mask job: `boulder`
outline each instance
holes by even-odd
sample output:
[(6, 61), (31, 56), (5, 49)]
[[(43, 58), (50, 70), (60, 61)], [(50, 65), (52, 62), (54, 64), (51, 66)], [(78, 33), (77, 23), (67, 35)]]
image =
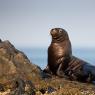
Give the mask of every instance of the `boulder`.
[[(4, 41), (0, 40), (0, 84), (1, 84), (6, 87), (3, 88), (13, 88), (14, 84), (18, 84), (17, 83), (22, 85), (22, 83), (25, 84), (22, 81), (24, 81), (24, 82), (28, 81), (32, 81), (34, 82), (38, 80), (39, 79), (41, 79), (41, 74), (42, 70), (40, 69), (41, 68), (31, 62), (30, 61), (24, 53), (16, 49), (8, 40)], [(21, 81), (19, 81), (18, 83), (18, 80), (23, 80)]]

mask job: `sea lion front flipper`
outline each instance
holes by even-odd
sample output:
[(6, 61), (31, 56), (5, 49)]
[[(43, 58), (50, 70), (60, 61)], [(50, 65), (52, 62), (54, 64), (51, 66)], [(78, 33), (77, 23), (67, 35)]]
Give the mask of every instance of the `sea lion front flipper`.
[(57, 72), (55, 73), (60, 77), (64, 77), (65, 76), (63, 70), (62, 71), (63, 67), (62, 69), (63, 65), (62, 67), (63, 64), (61, 63), (58, 68)]

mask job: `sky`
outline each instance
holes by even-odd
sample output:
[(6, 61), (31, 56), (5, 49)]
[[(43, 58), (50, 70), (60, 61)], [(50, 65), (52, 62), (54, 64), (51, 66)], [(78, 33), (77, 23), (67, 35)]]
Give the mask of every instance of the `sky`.
[(87, 47), (85, 48), (91, 47), (95, 47), (95, 0), (0, 0), (0, 38), (3, 40), (8, 40), (13, 44), (18, 47), (48, 47), (51, 41), (50, 31), (52, 28), (59, 27), (65, 29), (68, 33), (73, 47)]

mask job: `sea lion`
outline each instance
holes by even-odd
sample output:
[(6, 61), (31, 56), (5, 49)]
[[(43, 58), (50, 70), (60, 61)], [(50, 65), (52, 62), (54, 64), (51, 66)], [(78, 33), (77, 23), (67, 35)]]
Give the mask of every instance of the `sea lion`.
[(48, 49), (48, 64), (46, 68), (45, 67), (44, 72), (51, 74), (58, 75), (56, 76), (62, 77), (67, 76), (69, 79), (74, 80), (80, 81), (83, 82), (95, 82), (95, 66), (93, 66), (87, 62), (76, 57), (72, 55), (72, 50), (71, 43), (69, 39), (69, 37), (67, 33), (64, 29), (60, 28), (55, 28), (51, 30), (50, 33), (52, 37), (52, 41)]
[(55, 28), (51, 30), (50, 33), (52, 37), (52, 41), (48, 49), (48, 64), (46, 68), (45, 67), (44, 72), (53, 73), (51, 74), (57, 75), (61, 77), (64, 75), (63, 72), (65, 69), (66, 67), (67, 69), (67, 64), (70, 60), (72, 55), (72, 50), (71, 43), (69, 39), (69, 37), (66, 31), (67, 30), (65, 30), (61, 28)]

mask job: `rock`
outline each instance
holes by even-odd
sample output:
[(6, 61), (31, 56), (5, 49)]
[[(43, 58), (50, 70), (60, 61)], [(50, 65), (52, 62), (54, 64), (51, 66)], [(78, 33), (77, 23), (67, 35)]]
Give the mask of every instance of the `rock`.
[(13, 84), (11, 91), (11, 94), (14, 95), (35, 95), (35, 87), (31, 80), (26, 81), (28, 80), (25, 81), (21, 79), (17, 79)]
[(48, 95), (49, 94), (56, 91), (56, 89), (50, 86), (48, 86), (47, 91)]
[(10, 89), (9, 89), (4, 92), (0, 92), (0, 95), (13, 95), (10, 93)]
[(36, 95), (35, 89), (36, 91), (36, 89), (33, 83), (29, 80), (30, 81), (26, 81), (25, 90), (25, 92), (29, 95)]
[(47, 93), (46, 92), (46, 88), (41, 88), (39, 91), (43, 94)]
[(15, 87), (14, 91), (15, 89), (15, 93), (13, 94), (18, 95), (24, 94), (25, 88), (25, 83), (22, 79), (18, 79), (15, 83), (14, 87), (15, 85), (14, 89)]
[(41, 88), (40, 91), (42, 94), (46, 94), (44, 93), (51, 94), (53, 92), (55, 92), (57, 90), (53, 87), (49, 86), (46, 88)]
[(43, 79), (50, 78), (52, 78), (52, 75), (43, 71), (44, 72), (40, 72), (43, 74), (41, 74)]
[[(9, 88), (12, 89), (14, 85), (14, 88), (17, 88), (18, 92), (21, 93), (25, 90), (26, 81), (31, 80), (34, 82), (40, 79), (41, 79), (42, 70), (36, 65), (31, 63), (30, 61), (24, 53), (18, 50), (8, 41), (0, 41), (0, 83), (3, 83), (1, 84), (7, 87), (5, 88)], [(0, 86), (0, 89), (4, 88)]]
[(4, 90), (4, 88), (2, 84), (0, 84), (0, 92), (3, 92)]

